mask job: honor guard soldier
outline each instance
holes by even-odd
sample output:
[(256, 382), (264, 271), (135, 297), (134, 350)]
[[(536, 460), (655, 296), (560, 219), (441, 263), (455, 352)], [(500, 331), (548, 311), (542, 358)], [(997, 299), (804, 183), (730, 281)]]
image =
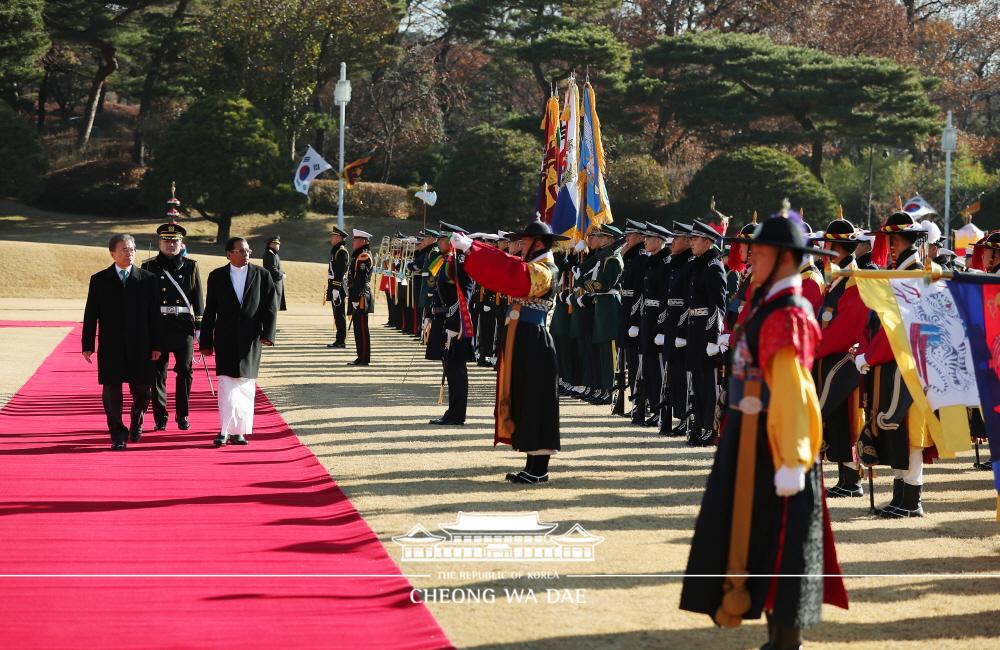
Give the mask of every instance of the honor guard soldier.
[(766, 616), (769, 639), (764, 648), (780, 650), (801, 647), (801, 629), (819, 624), (823, 603), (847, 608), (847, 599), (823, 495), (819, 462), (822, 434), (819, 400), (809, 369), (821, 335), (810, 305), (802, 298), (798, 267), (803, 254), (824, 252), (806, 247), (803, 234), (794, 222), (774, 216), (763, 223), (753, 238), (753, 297), (743, 328), (733, 335), (733, 361), (728, 392), (729, 406), (725, 433), (721, 438), (697, 518), (681, 594), (680, 609), (709, 615), (718, 626), (733, 628), (745, 620)]
[(263, 268), (271, 274), (275, 287), (276, 291), (279, 296), (279, 311), (287, 311), (284, 287), (283, 281), (286, 275), (281, 269), (281, 263), (279, 254), (280, 248), (280, 236), (275, 235), (268, 239), (266, 243), (266, 249), (262, 257)]
[(329, 240), (331, 245), (326, 292), (326, 299), (331, 303), (336, 332), (336, 337), (334, 342), (327, 345), (328, 348), (346, 348), (347, 325), (345, 313), (347, 300), (347, 290), (346, 285), (348, 273), (350, 266), (350, 255), (345, 244), (348, 234), (335, 226), (331, 231)]
[(154, 363), (155, 373), (153, 399), (155, 430), (165, 430), (168, 420), (166, 385), (168, 357), (173, 354), (176, 381), (174, 395), (175, 417), (179, 430), (189, 430), (189, 401), (192, 382), (193, 343), (201, 324), (204, 307), (204, 295), (197, 261), (181, 254), (181, 247), (186, 231), (181, 225), (171, 222), (160, 225), (156, 231), (159, 238), (159, 254), (142, 264), (142, 269), (157, 276), (160, 289), (160, 357)]
[(422, 334), (424, 319), (424, 313), (426, 305), (426, 283), (427, 273), (425, 268), (428, 256), (435, 246), (438, 235), (437, 231), (425, 229), (418, 233), (418, 242), (415, 247), (413, 258), (410, 263), (413, 301), (413, 306), (415, 329), (413, 333), (419, 338)]
[(371, 355), (371, 346), (369, 324), (369, 316), (374, 310), (370, 281), (373, 270), (373, 262), (370, 252), (370, 244), (371, 234), (361, 230), (353, 229), (353, 256), (348, 282), (348, 292), (350, 304), (349, 313), (352, 317), (357, 357), (346, 365), (365, 366), (370, 365)]
[(647, 223), (644, 231), (646, 259), (642, 290), (642, 303), (637, 316), (633, 315), (633, 323), (628, 332), (637, 334), (642, 371), (642, 386), (640, 390), (645, 405), (637, 405), (641, 412), (649, 411), (651, 417), (642, 424), (646, 426), (659, 426), (664, 434), (669, 431), (671, 425), (669, 413), (661, 402), (664, 336), (660, 332), (660, 325), (665, 321), (671, 269), (669, 265), (670, 251), (668, 244), (673, 238), (673, 233), (653, 223)]
[(671, 244), (670, 271), (670, 281), (668, 289), (666, 317), (661, 325), (661, 332), (664, 336), (664, 355), (667, 361), (668, 398), (672, 417), (680, 420), (679, 424), (669, 433), (673, 436), (684, 436), (690, 433), (689, 413), (690, 409), (689, 396), (689, 380), (685, 348), (687, 344), (686, 329), (688, 317), (688, 288), (693, 256), (691, 249), (691, 240), (692, 226), (674, 221), (673, 230), (674, 238)]
[[(475, 291), (478, 298), (479, 313), (476, 330), (477, 365), (483, 367), (493, 367), (495, 363), (497, 322), (500, 317), (496, 304), (496, 292), (480, 284)], [(485, 245), (496, 249), (499, 239), (499, 235), (488, 233), (484, 233), (479, 240)]]
[[(838, 464), (838, 480), (836, 485), (828, 489), (827, 496), (831, 498), (860, 497), (864, 495), (860, 474), (860, 467), (854, 456), (854, 449), (864, 423), (860, 385), (861, 378), (853, 362), (853, 350), (863, 338), (869, 311), (861, 299), (859, 291), (853, 278), (839, 277), (826, 286), (818, 317), (822, 334), (821, 342), (815, 353), (813, 375), (819, 394), (825, 397), (821, 403), (826, 459)], [(834, 262), (839, 268), (854, 270), (858, 268), (854, 255), (860, 234), (853, 224), (841, 217), (829, 224), (821, 237), (812, 241), (822, 241), (825, 248), (835, 254)]]
[(592, 395), (588, 401), (601, 405), (610, 405), (612, 401), (616, 352), (614, 344), (618, 334), (620, 305), (618, 288), (624, 263), (615, 244), (623, 235), (621, 230), (611, 224), (603, 224), (600, 228), (592, 230), (590, 240), (594, 260), (587, 274), (581, 276), (584, 293), (577, 298), (577, 306), (589, 313), (592, 372)]
[(717, 244), (721, 244), (722, 235), (710, 226), (696, 220), (693, 225), (690, 237), (694, 258), (691, 262), (687, 299), (688, 303), (688, 315), (684, 339), (687, 371), (691, 374), (692, 426), (689, 443), (694, 446), (703, 446), (711, 444), (714, 437), (715, 410), (718, 393), (719, 338), (722, 332), (726, 306), (726, 279)]
[(628, 219), (624, 233), (626, 242), (622, 251), (623, 269), (620, 287), (621, 302), (620, 309), (618, 342), (619, 354), (618, 365), (625, 363), (625, 374), (634, 405), (641, 389), (637, 384), (638, 363), (639, 359), (638, 329), (632, 330), (634, 317), (638, 317), (641, 309), (643, 281), (646, 262), (649, 256), (645, 254), (644, 245), (646, 223)]
[[(899, 372), (896, 359), (878, 317), (872, 312), (855, 363), (860, 372), (868, 375), (869, 416), (867, 420), (869, 429), (862, 433), (862, 449), (870, 448), (876, 457), (872, 461), (890, 465), (894, 469), (893, 496), (888, 506), (875, 510), (880, 517), (891, 519), (922, 516), (923, 450), (933, 444), (928, 427), (919, 408), (911, 408), (913, 400), (905, 383), (898, 380)], [(888, 217), (885, 224), (871, 234), (877, 239), (873, 248), (873, 259), (876, 265), (888, 264), (887, 268), (899, 270), (923, 270), (923, 265), (918, 248), (926, 236), (926, 231), (905, 211), (897, 211)], [(891, 253), (891, 263), (883, 257)]]
[(438, 244), (444, 260), (438, 271), (435, 286), (437, 303), (443, 311), (443, 324), (445, 336), (443, 360), (443, 373), (448, 385), (448, 408), (444, 415), (428, 422), (435, 425), (465, 425), (468, 394), (468, 373), (466, 362), (475, 358), (472, 343), (472, 317), (469, 307), (475, 283), (464, 269), (465, 253), (451, 247), (451, 236), (457, 233), (464, 235), (467, 231), (462, 227), (441, 222)]

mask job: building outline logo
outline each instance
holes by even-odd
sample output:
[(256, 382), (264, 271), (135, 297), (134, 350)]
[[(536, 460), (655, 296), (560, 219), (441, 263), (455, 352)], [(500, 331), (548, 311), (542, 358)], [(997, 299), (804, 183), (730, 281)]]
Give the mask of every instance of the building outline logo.
[(560, 524), (539, 522), (539, 512), (499, 513), (470, 513), (459, 511), (454, 523), (438, 525), (444, 535), (434, 534), (420, 524), (416, 524), (404, 535), (393, 537), (393, 541), (402, 548), (402, 562), (595, 562), (595, 547), (605, 539), (590, 533), (577, 522), (565, 532), (553, 535)]

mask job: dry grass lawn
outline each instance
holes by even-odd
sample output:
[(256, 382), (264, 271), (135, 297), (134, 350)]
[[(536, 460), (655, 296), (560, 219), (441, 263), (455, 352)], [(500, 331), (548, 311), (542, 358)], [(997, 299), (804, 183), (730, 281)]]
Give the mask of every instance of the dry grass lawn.
[[(384, 307), (373, 317), (373, 365), (367, 368), (347, 367), (352, 350), (328, 350), (333, 319), (313, 298), (309, 275), (323, 270), (305, 263), (290, 272), (290, 311), (282, 313), (277, 347), (266, 351), (261, 384), (301, 439), (311, 448), (397, 560), (401, 552), (392, 540), (420, 523), (431, 531), (454, 520), (459, 511), (483, 513), (537, 511), (542, 522), (560, 523), (559, 533), (575, 522), (604, 539), (592, 564), (399, 563), (418, 588), (450, 587), (496, 591), (496, 603), (430, 603), (432, 611), (456, 645), (471, 648), (747, 648), (760, 646), (765, 636), (762, 622), (751, 622), (734, 631), (715, 629), (707, 618), (678, 611), (679, 579), (662, 575), (682, 572), (712, 450), (694, 449), (608, 415), (608, 409), (562, 400), (563, 452), (553, 459), (551, 484), (518, 488), (502, 481), (503, 473), (522, 464), (524, 458), (503, 447), (492, 448), (493, 372), (471, 367), (470, 412), (466, 427), (442, 428), (426, 424), (444, 410), (435, 404), (441, 365), (425, 361), (414, 339), (383, 327)], [(808, 647), (995, 648), (1000, 634), (1000, 526), (994, 516), (995, 496), (988, 473), (971, 469), (971, 452), (926, 468), (926, 518), (888, 523), (867, 516), (867, 499), (829, 501), (842, 567), (848, 576), (851, 610), (826, 609), (824, 624), (806, 633)], [(110, 261), (103, 250), (0, 241), (0, 319), (80, 319), (85, 277)], [(4, 349), (34, 347), (34, 352), (5, 357), (6, 374), (26, 377), (53, 343), (54, 332), (0, 330)], [(37, 255), (71, 277), (61, 283), (19, 272)], [(582, 590), (585, 603), (547, 603), (544, 590)], [(536, 589), (539, 604), (506, 603), (504, 589)], [(891, 479), (884, 470), (876, 481), (879, 502), (888, 500)], [(548, 575), (512, 577), (528, 571), (554, 572)], [(0, 238), (12, 238), (1, 227)]]

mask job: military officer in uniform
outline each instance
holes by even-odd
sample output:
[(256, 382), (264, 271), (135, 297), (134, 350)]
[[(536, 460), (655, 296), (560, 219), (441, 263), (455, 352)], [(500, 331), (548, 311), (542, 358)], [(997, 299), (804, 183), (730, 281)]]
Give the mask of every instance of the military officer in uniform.
[(335, 226), (331, 231), (329, 240), (331, 245), (330, 258), (328, 265), (328, 279), (326, 293), (326, 299), (331, 303), (336, 332), (336, 338), (334, 342), (327, 345), (328, 348), (346, 348), (347, 323), (345, 314), (346, 308), (346, 281), (350, 264), (350, 254), (347, 249), (345, 243), (348, 234)]
[(159, 254), (142, 264), (142, 269), (157, 276), (160, 290), (160, 357), (154, 363), (153, 409), (155, 430), (165, 430), (168, 420), (166, 384), (168, 359), (171, 354), (174, 358), (175, 388), (174, 394), (175, 418), (178, 429), (189, 430), (189, 402), (193, 373), (193, 343), (201, 324), (204, 308), (204, 295), (197, 261), (181, 254), (182, 241), (187, 232), (181, 225), (171, 222), (160, 225), (156, 231), (159, 238)]
[(442, 309), (445, 338), (443, 359), (444, 373), (448, 386), (448, 408), (444, 415), (428, 422), (435, 425), (465, 425), (468, 394), (468, 377), (467, 362), (474, 358), (472, 342), (472, 317), (469, 308), (475, 283), (464, 269), (465, 252), (452, 248), (451, 237), (455, 234), (465, 234), (466, 230), (462, 227), (441, 222), (438, 244), (444, 260), (438, 269), (435, 287), (437, 308)]
[(688, 311), (686, 334), (683, 338), (686, 351), (686, 366), (691, 375), (692, 389), (692, 410), (693, 420), (688, 443), (694, 446), (703, 446), (711, 444), (714, 437), (715, 408), (718, 396), (718, 379), (717, 366), (721, 349), (718, 343), (724, 322), (727, 294), (725, 272), (716, 245), (721, 243), (721, 234), (710, 226), (696, 220), (692, 226), (691, 245), (694, 258), (691, 262), (687, 299)]
[(686, 325), (689, 317), (688, 308), (688, 283), (693, 255), (691, 249), (691, 240), (692, 226), (674, 221), (673, 230), (674, 238), (671, 244), (670, 269), (670, 280), (668, 289), (666, 317), (660, 326), (664, 339), (663, 354), (667, 361), (667, 371), (664, 379), (667, 383), (669, 405), (672, 416), (681, 422), (671, 430), (669, 435), (677, 437), (689, 434), (689, 379), (684, 347), (686, 346)]
[[(661, 426), (661, 397), (663, 359), (662, 348), (664, 339), (659, 330), (659, 324), (665, 319), (670, 273), (669, 264), (670, 248), (665, 245), (673, 238), (671, 232), (653, 223), (647, 223), (644, 230), (646, 259), (644, 276), (642, 280), (641, 307), (633, 313), (629, 334), (634, 334), (637, 340), (642, 361), (642, 385), (640, 389), (644, 405), (637, 405), (641, 413), (648, 411), (651, 417), (641, 424), (648, 426)], [(669, 431), (669, 415), (665, 424)]]
[(620, 355), (619, 364), (624, 363), (628, 384), (634, 405), (640, 388), (636, 383), (638, 368), (638, 331), (631, 337), (632, 318), (638, 315), (641, 308), (642, 286), (645, 269), (645, 263), (648, 258), (644, 253), (645, 223), (628, 219), (624, 233), (627, 241), (622, 251), (623, 269), (620, 286), (621, 303), (620, 307), (618, 345)]
[(286, 275), (281, 269), (281, 263), (279, 254), (280, 248), (280, 236), (275, 235), (267, 240), (262, 262), (264, 268), (272, 277), (276, 291), (279, 296), (279, 311), (287, 311), (283, 281)]
[(353, 229), (353, 259), (350, 269), (348, 284), (348, 293), (350, 304), (350, 313), (353, 321), (357, 358), (346, 365), (359, 366), (366, 366), (370, 364), (371, 354), (371, 346), (369, 324), (369, 316), (374, 310), (370, 281), (373, 268), (373, 262), (370, 252), (370, 244), (371, 234), (361, 230)]
[(624, 263), (614, 242), (623, 235), (621, 230), (611, 224), (605, 224), (592, 232), (591, 243), (594, 262), (588, 274), (581, 277), (584, 292), (577, 300), (577, 305), (590, 313), (590, 352), (592, 364), (592, 391), (590, 402), (601, 405), (610, 405), (612, 400), (616, 351), (615, 347), (619, 326), (620, 299), (618, 288)]

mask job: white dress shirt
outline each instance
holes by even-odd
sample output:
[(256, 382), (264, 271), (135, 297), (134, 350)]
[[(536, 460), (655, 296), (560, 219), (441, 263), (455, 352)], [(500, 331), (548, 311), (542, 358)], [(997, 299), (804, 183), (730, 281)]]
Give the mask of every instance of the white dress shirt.
[(231, 264), (230, 265), (230, 276), (234, 291), (241, 306), (242, 302), (248, 275), (249, 264), (242, 267), (237, 267)]

